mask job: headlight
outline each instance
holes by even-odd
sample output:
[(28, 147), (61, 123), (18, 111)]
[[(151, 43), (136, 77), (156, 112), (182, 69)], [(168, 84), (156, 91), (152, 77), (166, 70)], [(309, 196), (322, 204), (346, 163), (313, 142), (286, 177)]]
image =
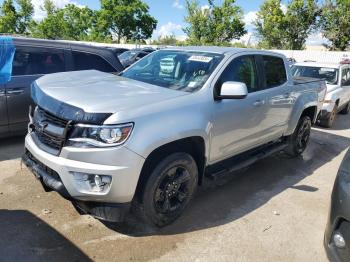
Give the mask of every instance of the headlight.
[(91, 125), (87, 125), (81, 124), (75, 125), (69, 137), (68, 144), (69, 146), (86, 147), (110, 147), (120, 145), (124, 143), (127, 140), (131, 133), (133, 128), (133, 123), (126, 123), (128, 124), (99, 126)]

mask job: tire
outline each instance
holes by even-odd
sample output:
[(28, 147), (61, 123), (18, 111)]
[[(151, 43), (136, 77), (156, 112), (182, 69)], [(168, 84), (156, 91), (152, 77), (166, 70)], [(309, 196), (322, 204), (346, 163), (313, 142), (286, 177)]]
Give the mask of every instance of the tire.
[(345, 107), (345, 108), (340, 111), (339, 113), (342, 114), (346, 115), (347, 114), (350, 112), (350, 102), (348, 102)]
[(287, 154), (293, 157), (296, 157), (302, 154), (305, 150), (308, 144), (311, 132), (311, 128), (312, 124), (311, 120), (309, 116), (302, 116), (300, 119), (294, 132), (292, 135), (288, 137), (288, 145), (285, 151)]
[(191, 200), (196, 190), (198, 182), (198, 169), (195, 161), (192, 156), (186, 153), (174, 153), (163, 159), (154, 169), (145, 184), (141, 199), (139, 204), (139, 214), (144, 221), (148, 224), (154, 225), (158, 227), (162, 227), (168, 225), (177, 219), (182, 214), (190, 200)]
[(320, 124), (320, 126), (328, 128), (331, 128), (332, 127), (334, 122), (336, 118), (338, 108), (337, 104), (335, 104), (333, 109), (329, 116), (330, 117), (324, 118), (326, 119), (321, 119)]

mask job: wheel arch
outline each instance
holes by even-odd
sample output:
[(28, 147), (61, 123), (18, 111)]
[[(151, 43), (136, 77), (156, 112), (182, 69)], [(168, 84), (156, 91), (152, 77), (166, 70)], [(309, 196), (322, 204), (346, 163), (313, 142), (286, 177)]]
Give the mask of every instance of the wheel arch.
[(292, 113), (288, 126), (287, 130), (285, 133), (286, 136), (293, 134), (301, 117), (305, 115), (309, 116), (313, 124), (316, 123), (317, 117), (317, 112), (318, 110), (317, 105), (311, 103), (306, 105), (304, 106), (306, 107), (298, 107), (298, 110), (296, 110)]
[(204, 138), (200, 136), (192, 136), (173, 141), (160, 146), (155, 149), (147, 156), (145, 161), (142, 167), (136, 190), (135, 196), (140, 200), (143, 193), (144, 186), (148, 179), (152, 171), (156, 166), (160, 159), (168, 155), (179, 152), (189, 153), (194, 159), (197, 165), (198, 169), (198, 183), (201, 184), (203, 179), (206, 163), (206, 147)]
[(311, 106), (306, 108), (305, 108), (300, 116), (300, 118), (299, 119), (304, 116), (309, 116), (313, 124), (316, 122), (317, 118), (317, 106)]

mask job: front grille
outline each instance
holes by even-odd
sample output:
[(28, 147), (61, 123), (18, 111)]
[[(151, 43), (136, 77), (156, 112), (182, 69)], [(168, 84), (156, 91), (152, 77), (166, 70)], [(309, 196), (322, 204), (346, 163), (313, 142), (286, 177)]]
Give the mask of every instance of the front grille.
[(53, 136), (51, 136), (45, 133), (46, 132), (41, 132), (35, 131), (35, 133), (38, 139), (44, 144), (57, 150), (60, 150), (63, 145), (64, 141), (63, 139), (57, 138)]
[(69, 122), (50, 113), (38, 107), (34, 110), (33, 120), (31, 125), (33, 138), (38, 142), (38, 146), (45, 151), (55, 155), (58, 155), (60, 151), (64, 145), (66, 138), (67, 131), (69, 128)]
[(45, 120), (46, 119), (51, 122), (58, 125), (58, 126), (65, 127), (66, 127), (66, 126), (68, 122), (68, 121), (58, 117), (42, 109), (38, 108), (38, 109), (43, 116)]

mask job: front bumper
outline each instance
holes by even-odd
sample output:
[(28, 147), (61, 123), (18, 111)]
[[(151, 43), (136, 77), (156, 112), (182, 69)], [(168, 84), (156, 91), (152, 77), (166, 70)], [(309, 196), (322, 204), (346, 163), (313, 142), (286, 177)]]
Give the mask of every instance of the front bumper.
[[(334, 186), (332, 194), (330, 211), (327, 224), (325, 233), (324, 244), (328, 257), (330, 261), (350, 261), (350, 172), (350, 150), (346, 155), (339, 170)], [(340, 232), (344, 238), (346, 243), (346, 248), (337, 248), (334, 243), (333, 239), (332, 239), (335, 232)]]
[[(102, 212), (101, 206), (106, 208), (116, 207), (127, 208), (132, 200), (135, 192), (141, 170), (145, 159), (133, 152), (124, 146), (104, 149), (98, 148), (80, 148), (64, 147), (59, 156), (55, 156), (44, 151), (39, 148), (34, 141), (30, 133), (25, 138), (25, 146), (27, 153), (23, 156), (23, 161), (40, 180), (46, 190), (50, 189), (58, 192), (65, 198), (71, 201), (78, 209), (95, 216), (103, 219), (110, 220), (100, 216)], [(72, 172), (77, 172), (87, 174), (108, 175), (112, 177), (112, 181), (110, 187), (104, 192), (98, 192), (88, 191), (80, 187)], [(28, 158), (28, 153), (32, 156)]]

